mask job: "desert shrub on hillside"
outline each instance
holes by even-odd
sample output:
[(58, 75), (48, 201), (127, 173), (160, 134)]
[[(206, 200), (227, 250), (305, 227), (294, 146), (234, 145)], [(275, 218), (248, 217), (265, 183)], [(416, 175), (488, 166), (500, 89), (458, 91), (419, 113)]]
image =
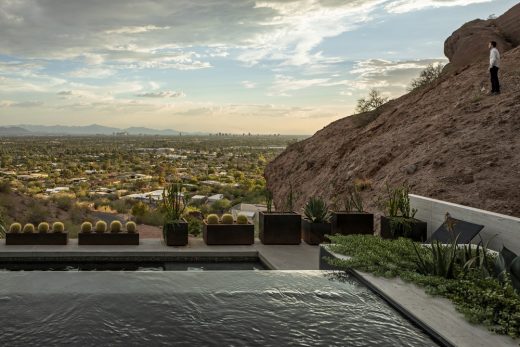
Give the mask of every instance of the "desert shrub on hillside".
[(383, 97), (380, 92), (375, 89), (370, 89), (368, 96), (360, 99), (357, 102), (356, 112), (361, 113), (368, 112), (376, 110), (388, 101), (388, 97)]
[(51, 198), (58, 208), (65, 211), (69, 211), (71, 208), (73, 204), (73, 200), (71, 196), (67, 194), (56, 194)]
[(439, 78), (445, 65), (441, 64), (429, 64), (420, 74), (418, 78), (412, 80), (411, 84), (407, 90), (412, 91), (423, 87), (429, 85), (438, 78)]
[(115, 200), (110, 203), (111, 208), (119, 213), (127, 213), (130, 209), (130, 208), (126, 200)]
[(27, 221), (28, 223), (37, 224), (43, 220), (46, 220), (50, 215), (50, 211), (43, 206), (43, 205), (38, 202), (34, 201), (35, 202), (31, 203), (27, 209)]
[(1, 182), (0, 180), (0, 193), (10, 193), (11, 191), (11, 186), (10, 182), (6, 180), (2, 180)]

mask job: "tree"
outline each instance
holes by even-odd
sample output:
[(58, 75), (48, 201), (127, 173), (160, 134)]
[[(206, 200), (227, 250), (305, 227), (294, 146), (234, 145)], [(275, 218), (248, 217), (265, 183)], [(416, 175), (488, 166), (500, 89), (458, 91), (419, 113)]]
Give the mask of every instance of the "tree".
[(372, 111), (377, 109), (388, 101), (388, 97), (381, 96), (380, 92), (375, 89), (371, 89), (367, 97), (359, 99), (357, 102), (356, 113), (362, 113)]
[(443, 64), (429, 64), (420, 74), (418, 78), (412, 80), (411, 84), (407, 90), (412, 91), (425, 86), (429, 85), (438, 78), (439, 78), (442, 73), (444, 66)]

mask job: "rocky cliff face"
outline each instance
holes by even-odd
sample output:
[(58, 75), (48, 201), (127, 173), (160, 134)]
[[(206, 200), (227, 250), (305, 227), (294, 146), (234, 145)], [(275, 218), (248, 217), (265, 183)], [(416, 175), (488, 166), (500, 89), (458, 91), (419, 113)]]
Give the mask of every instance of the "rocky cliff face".
[(488, 42), (495, 40), (500, 51), (507, 51), (520, 44), (520, 5), (519, 3), (501, 16), (495, 19), (482, 20), (478, 19), (467, 23), (453, 33), (445, 42), (444, 51), (450, 62), (446, 68), (451, 71), (462, 68), (478, 60), (485, 60), (489, 55)]
[[(291, 184), (297, 197), (295, 206), (299, 210), (310, 196), (319, 195), (331, 202), (343, 199), (349, 186), (356, 182), (362, 182), (369, 187), (362, 192), (368, 210), (379, 211), (377, 199), (384, 193), (385, 183), (396, 185), (409, 184), (413, 193), (520, 217), (520, 46), (504, 52), (501, 72), (502, 92), (501, 96), (487, 96), (488, 78), (487, 56), (478, 63), (469, 59), (460, 64), (455, 57), (461, 55), (457, 51), (466, 47), (459, 42), (451, 46), (449, 56), (456, 67), (449, 70), (431, 86), (413, 92), (391, 101), (375, 112), (346, 117), (329, 125), (310, 138), (290, 146), (266, 168), (265, 175), (268, 186), (273, 192), (275, 205), (282, 206)], [(513, 48), (520, 40), (520, 21), (511, 19), (517, 13), (516, 19), (520, 18), (520, 4), (495, 21), (498, 28), (507, 28), (507, 43)], [(471, 32), (472, 23), (453, 33)], [(480, 44), (490, 39), (486, 36), (472, 39)], [(450, 38), (446, 43), (461, 41)]]

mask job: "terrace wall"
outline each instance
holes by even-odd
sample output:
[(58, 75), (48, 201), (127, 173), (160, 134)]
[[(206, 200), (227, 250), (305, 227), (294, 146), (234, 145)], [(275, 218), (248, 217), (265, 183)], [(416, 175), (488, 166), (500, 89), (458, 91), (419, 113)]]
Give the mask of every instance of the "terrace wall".
[[(412, 194), (410, 194), (410, 198), (412, 207), (418, 209), (416, 217), (428, 223), (428, 237), (444, 222), (446, 212), (450, 213), (452, 217), (474, 223), (484, 225), (484, 228), (480, 234), (485, 242), (493, 237), (489, 247), (499, 252), (503, 245), (520, 255), (520, 218), (510, 216), (487, 211), (439, 200), (434, 199)], [(474, 241), (478, 242), (481, 239), (477, 236)]]

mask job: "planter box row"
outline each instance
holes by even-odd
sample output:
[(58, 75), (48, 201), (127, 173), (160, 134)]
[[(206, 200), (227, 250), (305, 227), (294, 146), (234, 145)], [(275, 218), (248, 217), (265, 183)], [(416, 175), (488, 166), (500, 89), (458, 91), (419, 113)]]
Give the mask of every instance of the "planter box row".
[[(6, 233), (6, 245), (67, 245), (68, 241), (68, 233), (65, 232), (61, 233)], [(129, 233), (125, 232), (117, 233), (78, 233), (78, 245), (139, 245), (139, 233)]]

